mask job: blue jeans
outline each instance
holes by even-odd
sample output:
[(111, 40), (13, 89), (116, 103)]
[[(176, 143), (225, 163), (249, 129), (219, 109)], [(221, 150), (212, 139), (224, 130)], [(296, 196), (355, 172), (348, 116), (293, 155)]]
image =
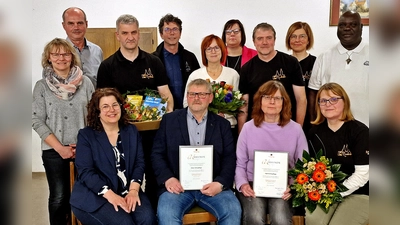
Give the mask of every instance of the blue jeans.
[(242, 221), (242, 225), (263, 225), (267, 223), (266, 221), (268, 212), (269, 212), (271, 225), (292, 225), (292, 215), (293, 217), (292, 209), (288, 201), (278, 198), (270, 198), (258, 197), (254, 198), (250, 197), (246, 197), (240, 192), (236, 192), (237, 196), (241, 204), (243, 210)]
[(141, 202), (141, 206), (136, 205), (135, 211), (128, 214), (123, 209), (119, 208), (118, 213), (114, 208), (112, 204), (108, 203), (105, 204), (95, 211), (93, 212), (87, 212), (71, 206), (72, 210), (79, 221), (86, 225), (157, 225), (157, 220), (155, 214), (147, 197), (141, 190), (139, 195)]
[(70, 159), (64, 159), (53, 149), (42, 151), (42, 158), (48, 183), (49, 189), (48, 209), (49, 213), (50, 225), (66, 225), (69, 218), (70, 212), (70, 206), (69, 202), (70, 194), (70, 190), (69, 163)]
[(228, 190), (223, 191), (213, 197), (207, 196), (196, 190), (197, 191), (188, 191), (178, 194), (174, 194), (167, 192), (167, 191), (160, 195), (158, 204), (157, 213), (159, 225), (181, 225), (183, 216), (196, 204), (213, 214), (217, 219), (219, 225), (240, 225), (241, 209), (240, 204), (232, 191)]

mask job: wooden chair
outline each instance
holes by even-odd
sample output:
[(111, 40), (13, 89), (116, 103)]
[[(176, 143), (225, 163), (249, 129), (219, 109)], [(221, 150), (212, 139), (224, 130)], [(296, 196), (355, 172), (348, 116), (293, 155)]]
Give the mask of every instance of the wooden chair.
[(217, 220), (214, 215), (200, 207), (196, 205), (196, 206), (192, 208), (189, 212), (184, 215), (183, 220), (183, 224), (185, 225), (201, 223), (210, 222), (217, 222)]
[[(74, 162), (72, 161), (70, 161), (70, 190), (72, 193), (72, 189), (75, 182), (76, 175)], [(82, 225), (82, 223), (77, 219), (72, 211), (71, 212), (71, 225)]]

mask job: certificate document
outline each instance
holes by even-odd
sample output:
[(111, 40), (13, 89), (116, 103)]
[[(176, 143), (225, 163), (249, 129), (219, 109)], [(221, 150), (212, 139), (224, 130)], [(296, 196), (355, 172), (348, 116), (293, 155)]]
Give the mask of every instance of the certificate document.
[(212, 182), (213, 166), (213, 145), (207, 145), (203, 146), (179, 146), (179, 169), (180, 177), (179, 179), (182, 186), (185, 190), (200, 190), (204, 185)]
[(278, 152), (259, 150), (255, 150), (254, 155), (254, 172), (253, 189), (257, 197), (281, 198), (288, 185), (288, 152)]

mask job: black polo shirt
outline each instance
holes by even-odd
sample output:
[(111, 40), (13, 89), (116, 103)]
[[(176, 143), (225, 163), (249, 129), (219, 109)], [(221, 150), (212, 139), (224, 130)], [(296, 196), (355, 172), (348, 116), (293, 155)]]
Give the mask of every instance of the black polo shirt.
[(158, 86), (169, 85), (169, 79), (166, 74), (165, 69), (160, 59), (157, 57), (139, 49), (138, 57), (133, 61), (129, 61), (124, 57), (119, 48), (115, 53), (102, 62), (98, 70), (97, 79), (97, 88), (110, 87), (117, 88), (122, 95), (128, 91), (132, 92), (145, 89), (146, 88), (156, 90)]

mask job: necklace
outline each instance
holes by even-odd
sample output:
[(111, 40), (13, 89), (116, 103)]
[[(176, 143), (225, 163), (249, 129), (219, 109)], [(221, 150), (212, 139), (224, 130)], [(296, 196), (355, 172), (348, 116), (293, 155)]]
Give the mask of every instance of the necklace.
[[(236, 65), (237, 66), (239, 61), (241, 57), (241, 55), (239, 55), (239, 56), (234, 66), (234, 67), (231, 68), (236, 69)], [(228, 58), (227, 56), (227, 65), (229, 68), (229, 63)]]
[(349, 55), (349, 52), (347, 52), (345, 53), (349, 56), (348, 57), (346, 60), (347, 64), (348, 64), (352, 61), (350, 57), (353, 53), (352, 51)]
[(206, 70), (209, 75), (214, 79), (215, 77), (219, 77), (220, 73), (221, 75), (222, 70), (222, 66), (221, 66), (214, 72), (215, 71), (210, 71), (208, 67), (206, 67)]

